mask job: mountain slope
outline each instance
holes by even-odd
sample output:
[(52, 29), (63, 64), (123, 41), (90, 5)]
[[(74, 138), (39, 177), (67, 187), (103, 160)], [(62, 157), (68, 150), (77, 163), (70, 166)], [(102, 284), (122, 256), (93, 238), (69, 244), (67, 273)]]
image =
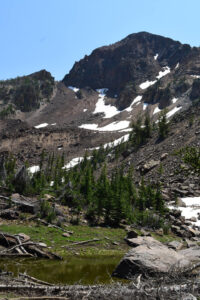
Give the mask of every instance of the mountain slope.
[[(200, 49), (160, 36), (144, 32), (129, 35), (129, 36), (114, 44), (96, 49), (90, 55), (75, 63), (74, 67), (64, 78), (62, 82), (55, 82), (50, 73), (44, 70), (33, 74), (15, 79), (0, 82), (0, 113), (1, 119), (0, 126), (2, 133), (1, 151), (13, 150), (23, 160), (30, 155), (32, 162), (37, 161), (42, 149), (49, 151), (64, 151), (70, 159), (74, 157), (83, 156), (84, 151), (116, 140), (123, 136), (127, 137), (132, 120), (136, 120), (139, 116), (143, 117), (147, 112), (153, 121), (157, 122), (160, 112), (166, 107), (168, 111), (167, 118), (169, 119), (177, 113), (181, 113), (188, 110), (200, 97)], [(8, 119), (20, 119), (23, 123), (17, 123)], [(21, 152), (22, 147), (26, 148), (24, 156)]]

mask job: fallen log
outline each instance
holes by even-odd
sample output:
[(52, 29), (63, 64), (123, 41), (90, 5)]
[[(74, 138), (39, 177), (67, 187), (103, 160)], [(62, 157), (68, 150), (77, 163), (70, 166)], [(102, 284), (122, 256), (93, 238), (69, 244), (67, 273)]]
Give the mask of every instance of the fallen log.
[[(142, 284), (139, 289), (134, 287), (132, 284), (126, 285), (120, 284), (120, 283), (107, 286), (103, 285), (89, 286), (82, 286), (78, 285), (68, 286), (60, 286), (56, 285), (51, 287), (29, 284), (0, 284), (0, 292), (6, 292), (11, 291), (26, 295), (26, 297), (18, 297), (17, 299), (25, 300), (32, 299), (30, 300), (37, 299), (35, 300), (44, 299), (53, 299), (57, 300), (62, 299), (103, 299), (116, 299), (114, 300), (123, 299), (139, 299), (150, 300), (159, 298), (160, 299), (182, 299), (182, 295), (189, 292), (193, 294), (198, 294), (200, 284), (198, 282), (194, 283), (189, 282), (188, 284), (177, 284), (169, 285), (163, 284), (158, 286), (149, 284), (148, 286)], [(32, 293), (35, 293), (36, 295), (40, 295), (45, 293), (45, 296), (39, 297), (35, 296), (34, 298)], [(172, 294), (176, 297), (171, 298)], [(191, 297), (187, 299), (196, 299)], [(32, 297), (28, 297), (29, 294)], [(56, 295), (58, 296), (51, 296)]]
[(69, 298), (63, 297), (47, 296), (42, 296), (40, 297), (26, 297), (14, 298), (10, 298), (10, 300), (69, 300)]
[[(1, 252), (0, 253), (1, 254), (6, 253), (4, 252), (9, 252), (14, 250), (18, 247), (20, 246), (17, 244), (16, 245), (10, 248), (8, 248), (4, 250)], [(26, 246), (31, 245), (38, 245), (36, 243), (30, 242), (26, 242), (19, 244), (22, 246), (28, 245)]]
[(37, 221), (41, 222), (42, 224), (49, 227), (50, 228), (55, 228), (60, 230), (64, 232), (68, 232), (68, 231), (59, 226), (52, 224), (49, 223), (44, 220), (37, 218)]
[[(12, 235), (5, 233), (0, 232), (0, 245), (5, 246), (3, 247), (7, 248), (0, 252), (0, 256), (12, 256), (9, 254), (15, 254), (18, 256), (26, 255), (30, 256), (34, 256), (42, 258), (55, 259), (62, 259), (61, 257), (56, 254), (42, 249), (42, 247), (37, 243), (30, 241), (23, 242), (25, 234), (17, 235)], [(12, 253), (9, 252), (14, 252)]]
[(70, 246), (65, 246), (66, 248), (77, 245), (81, 245), (88, 244), (88, 243), (101, 241), (103, 239), (94, 239), (96, 238), (84, 241), (76, 242), (70, 244)]
[(43, 281), (31, 276), (30, 276), (26, 274), (20, 273), (18, 274), (21, 278), (22, 277), (31, 281), (32, 282), (39, 284), (50, 286), (53, 286), (53, 284)]
[(34, 257), (34, 255), (27, 253), (28, 254), (24, 253), (0, 253), (0, 257)]

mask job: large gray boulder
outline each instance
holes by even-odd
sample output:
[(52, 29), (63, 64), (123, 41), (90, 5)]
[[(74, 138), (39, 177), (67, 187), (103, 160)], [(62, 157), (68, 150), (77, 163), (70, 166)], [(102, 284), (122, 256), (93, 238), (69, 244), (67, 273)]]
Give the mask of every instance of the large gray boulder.
[(160, 164), (160, 160), (151, 160), (147, 162), (141, 167), (141, 170), (144, 175), (145, 174), (151, 170), (152, 169), (156, 167)]
[[(153, 276), (159, 276), (165, 274), (171, 275), (173, 273), (179, 273), (185, 270), (191, 266), (192, 256), (191, 252), (186, 256), (184, 252), (177, 252), (173, 249), (169, 249), (167, 246), (156, 240), (151, 237), (143, 237), (143, 242), (141, 238), (131, 239), (132, 243), (134, 244), (135, 248), (131, 249), (123, 258), (118, 265), (112, 275), (118, 277), (128, 279), (134, 278), (133, 277), (138, 274), (147, 274)], [(194, 258), (197, 259), (197, 254)]]

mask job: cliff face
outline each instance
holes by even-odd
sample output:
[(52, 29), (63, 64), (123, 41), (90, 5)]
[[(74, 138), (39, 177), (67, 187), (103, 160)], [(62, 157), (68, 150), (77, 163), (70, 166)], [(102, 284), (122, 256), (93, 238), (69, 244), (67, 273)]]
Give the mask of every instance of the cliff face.
[(183, 45), (179, 42), (157, 35), (155, 35), (145, 32), (135, 34), (131, 34), (121, 41), (111, 45), (102, 47), (95, 50), (90, 55), (75, 63), (69, 74), (64, 77), (63, 82), (68, 86), (74, 86), (82, 88), (88, 86), (94, 89), (106, 87), (113, 93), (117, 94), (123, 90), (126, 86), (130, 82), (136, 85), (146, 80), (153, 80), (163, 66), (167, 66), (173, 69), (178, 63), (180, 64), (185, 61), (188, 56), (194, 51), (189, 45)]

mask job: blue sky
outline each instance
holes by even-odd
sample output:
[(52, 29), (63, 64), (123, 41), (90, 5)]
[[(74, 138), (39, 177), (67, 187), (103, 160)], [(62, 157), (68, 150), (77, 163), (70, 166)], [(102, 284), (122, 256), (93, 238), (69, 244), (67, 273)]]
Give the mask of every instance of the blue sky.
[(75, 62), (83, 58), (85, 54), (90, 54), (92, 50), (98, 47), (116, 42), (125, 37), (129, 34), (141, 31), (145, 31), (166, 36), (194, 46), (200, 46), (200, 20), (199, 16), (200, 8), (200, 0), (0, 0), (0, 27), (1, 31), (0, 40), (0, 79), (5, 79), (28, 74), (43, 69), (49, 70), (57, 80), (61, 80), (69, 71)]

